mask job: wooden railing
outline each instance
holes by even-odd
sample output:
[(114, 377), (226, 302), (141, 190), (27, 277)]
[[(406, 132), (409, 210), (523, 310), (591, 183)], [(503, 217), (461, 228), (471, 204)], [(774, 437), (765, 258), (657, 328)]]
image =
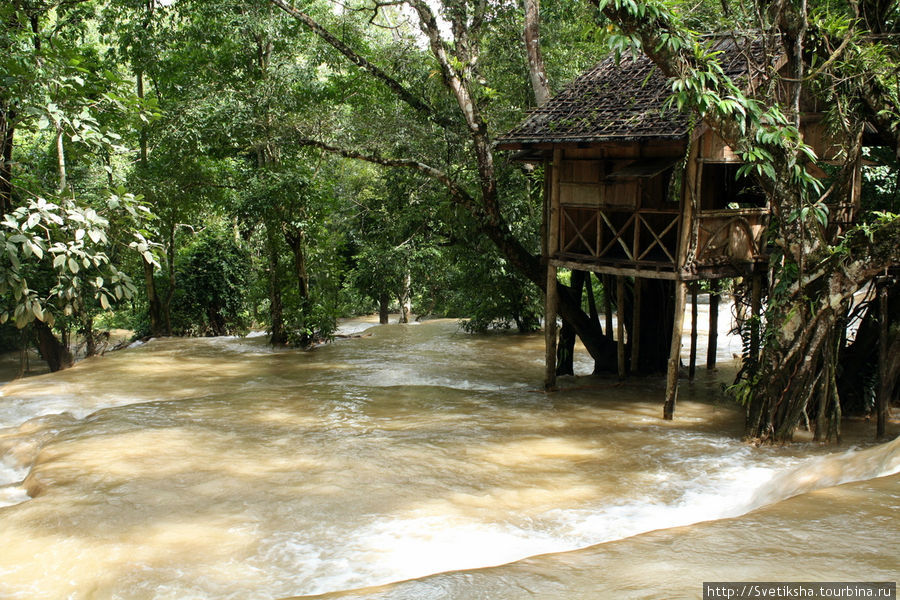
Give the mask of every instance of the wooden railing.
[(660, 266), (674, 267), (676, 262), (679, 213), (674, 209), (642, 209), (636, 210), (628, 208), (562, 205), (561, 209), (559, 254), (577, 259), (583, 258), (601, 262), (606, 260), (618, 262), (623, 261)]
[[(678, 235), (680, 216), (676, 209), (632, 209), (624, 207), (569, 205), (561, 205), (558, 258), (603, 265), (646, 267), (673, 271), (677, 262)], [(768, 222), (768, 211), (764, 208), (705, 211), (696, 214), (694, 219), (693, 250), (688, 252), (688, 261), (695, 267), (711, 267), (752, 263), (765, 258), (766, 252), (765, 230)]]
[(765, 231), (768, 221), (768, 210), (764, 208), (751, 209), (732, 209), (700, 212), (697, 216), (696, 245), (695, 262), (700, 265), (716, 265), (753, 262), (765, 257)]

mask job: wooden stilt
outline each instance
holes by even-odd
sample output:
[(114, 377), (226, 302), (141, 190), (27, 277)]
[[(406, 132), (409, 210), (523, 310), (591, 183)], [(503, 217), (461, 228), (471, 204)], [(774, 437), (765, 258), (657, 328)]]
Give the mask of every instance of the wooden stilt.
[(631, 354), (630, 369), (632, 373), (637, 372), (639, 363), (641, 318), (642, 286), (642, 278), (634, 277), (634, 290), (632, 327), (630, 339), (631, 343)]
[(548, 264), (547, 271), (547, 289), (545, 297), (545, 309), (544, 322), (546, 355), (545, 362), (546, 366), (544, 386), (547, 391), (554, 389), (556, 385), (557, 334), (557, 304), (558, 300), (557, 293), (557, 267)]
[(545, 361), (545, 390), (555, 389), (556, 383), (557, 328), (558, 295), (557, 286), (557, 267), (550, 262), (558, 250), (559, 241), (559, 173), (561, 161), (562, 151), (558, 149), (554, 150), (553, 161), (550, 172), (550, 186), (551, 194), (547, 205), (546, 218), (547, 231), (546, 236), (546, 254), (545, 258), (547, 262), (544, 323), (546, 352)]
[(667, 376), (666, 395), (664, 407), (663, 418), (667, 420), (673, 419), (675, 406), (677, 398), (679, 368), (685, 304), (687, 292), (687, 283), (679, 280), (676, 284), (675, 297), (675, 310), (669, 361), (667, 367)]
[(697, 347), (698, 331), (697, 333), (698, 319), (698, 285), (695, 281), (691, 286), (691, 331), (690, 342), (689, 365), (689, 379), (693, 380), (695, 375), (696, 367)]
[(589, 315), (592, 322), (599, 325), (599, 317), (593, 289), (593, 279), (595, 274), (591, 274), (590, 270), (587, 274), (587, 279), (586, 283), (589, 311)]
[(710, 282), (711, 290), (709, 297), (709, 327), (707, 357), (707, 369), (715, 369), (716, 365), (717, 351), (718, 316), (720, 300), (720, 296), (719, 291), (720, 287), (718, 279)]
[(611, 298), (612, 290), (612, 279), (610, 275), (603, 275), (602, 280), (604, 292), (604, 309), (606, 328), (606, 334), (609, 336), (613, 336), (613, 319)]
[(620, 379), (624, 379), (626, 375), (625, 352), (625, 336), (624, 317), (625, 297), (624, 277), (620, 275), (616, 277), (617, 303), (617, 351), (618, 375)]
[[(699, 201), (699, 196), (696, 192), (698, 177), (698, 169), (703, 167), (696, 159), (699, 149), (699, 142), (691, 142), (688, 162), (685, 170), (680, 200), (681, 218), (679, 229), (679, 240), (676, 261), (676, 273), (682, 273), (687, 259), (687, 253), (692, 244), (692, 222), (694, 211)], [(667, 420), (673, 419), (677, 398), (681, 343), (687, 287), (687, 283), (679, 279), (675, 283), (675, 302), (672, 335), (667, 371), (666, 392), (663, 414), (663, 418)]]

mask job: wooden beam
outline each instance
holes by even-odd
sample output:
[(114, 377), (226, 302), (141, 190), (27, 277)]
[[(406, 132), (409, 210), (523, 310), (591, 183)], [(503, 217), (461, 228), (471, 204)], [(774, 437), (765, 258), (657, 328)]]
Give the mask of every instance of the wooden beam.
[(715, 369), (716, 365), (717, 353), (718, 321), (718, 316), (720, 300), (720, 284), (719, 280), (714, 280), (710, 282), (711, 290), (709, 297), (709, 327), (707, 357), (707, 369)]
[(682, 336), (685, 305), (688, 283), (680, 281), (676, 283), (675, 300), (675, 310), (669, 359), (667, 367), (666, 394), (663, 415), (664, 420), (672, 420), (677, 399), (678, 385), (678, 377), (680, 364), (681, 340)]
[(600, 265), (587, 261), (582, 261), (562, 259), (551, 259), (551, 263), (558, 267), (567, 268), (574, 270), (585, 270), (600, 274), (611, 275), (621, 275), (631, 277), (639, 277), (649, 279), (678, 280), (678, 275), (672, 271), (655, 270), (650, 268), (644, 269), (628, 267), (618, 267), (607, 265)]
[(625, 294), (624, 277), (618, 275), (616, 279), (617, 299), (617, 353), (618, 373), (619, 379), (624, 379), (626, 375), (625, 352), (625, 328), (624, 324), (625, 310)]
[(696, 368), (697, 346), (697, 342), (698, 334), (697, 330), (698, 322), (698, 284), (695, 282), (691, 284), (691, 327), (690, 348), (689, 361), (689, 380), (693, 380), (695, 375)]

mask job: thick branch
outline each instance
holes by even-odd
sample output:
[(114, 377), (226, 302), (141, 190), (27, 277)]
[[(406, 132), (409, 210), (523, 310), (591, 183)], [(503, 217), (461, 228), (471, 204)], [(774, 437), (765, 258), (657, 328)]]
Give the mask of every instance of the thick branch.
[(455, 182), (443, 171), (414, 159), (400, 158), (386, 158), (373, 154), (366, 154), (353, 150), (330, 145), (317, 140), (301, 138), (292, 141), (300, 146), (318, 148), (322, 150), (348, 158), (351, 158), (385, 166), (411, 168), (421, 172), (444, 185), (449, 191), (454, 200), (471, 210), (475, 209), (475, 199)]
[(304, 12), (290, 5), (284, 0), (268, 0), (273, 4), (303, 24), (315, 34), (337, 50), (353, 63), (366, 71), (393, 91), (404, 102), (436, 123), (444, 127), (451, 127), (455, 124), (450, 120), (441, 117), (434, 108), (415, 95), (396, 79), (357, 53)]
[(469, 92), (458, 74), (451, 64), (446, 45), (441, 36), (440, 29), (435, 15), (425, 0), (409, 0), (409, 4), (416, 12), (418, 16), (421, 30), (427, 36), (432, 54), (437, 59), (445, 85), (454, 95), (470, 130), (476, 132), (483, 130), (484, 124), (475, 112), (474, 103)]

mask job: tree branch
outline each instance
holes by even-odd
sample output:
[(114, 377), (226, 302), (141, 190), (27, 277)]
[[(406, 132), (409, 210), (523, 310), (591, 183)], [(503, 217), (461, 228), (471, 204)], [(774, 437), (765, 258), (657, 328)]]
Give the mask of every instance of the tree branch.
[(384, 166), (410, 168), (418, 171), (439, 182), (446, 187), (455, 201), (470, 210), (474, 215), (478, 215), (475, 199), (464, 189), (455, 182), (443, 171), (414, 159), (400, 158), (385, 158), (375, 154), (366, 154), (353, 150), (330, 145), (318, 140), (303, 138), (294, 138), (293, 142), (300, 146), (317, 148), (346, 158), (350, 158)]
[(303, 24), (315, 34), (342, 54), (354, 64), (366, 71), (398, 95), (400, 99), (432, 121), (443, 127), (454, 127), (454, 122), (439, 115), (433, 107), (407, 89), (403, 84), (367, 59), (357, 53), (304, 12), (290, 5), (284, 0), (268, 0), (274, 5)]

